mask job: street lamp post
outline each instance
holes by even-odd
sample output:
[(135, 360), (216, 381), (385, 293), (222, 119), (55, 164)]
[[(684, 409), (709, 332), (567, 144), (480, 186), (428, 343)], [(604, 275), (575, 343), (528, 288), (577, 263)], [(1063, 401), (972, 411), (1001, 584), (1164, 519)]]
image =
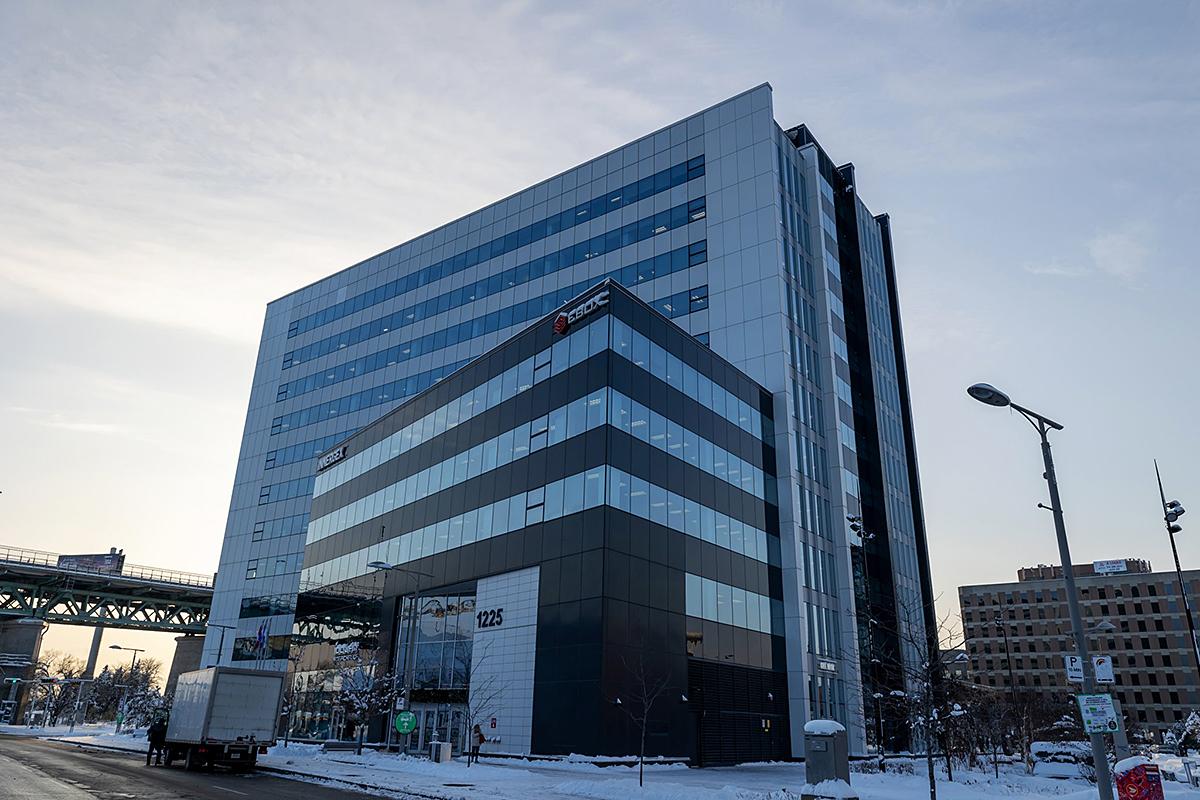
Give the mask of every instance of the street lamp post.
[(1164, 521), (1170, 540), (1181, 600), (1191, 639), (1191, 649), (1198, 674), (1200, 676), (1200, 643), (1197, 639), (1188, 591), (1183, 577), (1174, 534), (1182, 532), (1182, 527), (1176, 522), (1186, 511), (1177, 499), (1167, 502), (1160, 473), (1156, 459), (1155, 469), (1164, 515)]
[[(372, 561), (367, 564), (368, 568), (378, 571), (396, 571), (414, 576), (417, 580), (413, 592), (413, 605), (407, 625), (404, 671), (404, 711), (411, 710), (411, 700), (415, 651), (415, 628), (418, 611), (417, 606), (420, 595), (421, 577), (434, 578), (432, 574), (400, 565), (396, 565), (383, 561)], [(393, 700), (388, 719), (388, 737), (390, 742), (395, 705)], [(395, 669), (393, 658), (393, 682)], [(408, 750), (408, 741), (403, 749)]]
[[(136, 671), (136, 665), (138, 653), (144, 653), (144, 649), (125, 647), (114, 644), (109, 649), (124, 651), (128, 651), (133, 653), (130, 671), (130, 680), (132, 680)], [(127, 708), (128, 700), (128, 687), (133, 684), (131, 683), (126, 686), (126, 691), (122, 693), (122, 698), (120, 704), (119, 716), (115, 732), (119, 734), (121, 732), (121, 728)]]
[[(986, 383), (977, 383), (968, 388), (967, 392), (973, 398), (988, 405), (999, 407), (1008, 406), (1022, 415), (1033, 425), (1040, 435), (1045, 472), (1044, 477), (1048, 486), (1051, 510), (1053, 516), (1076, 650), (1082, 662), (1084, 692), (1090, 694), (1095, 691), (1094, 670), (1088, 650), (1077, 593), (1062, 507), (1048, 435), (1050, 430), (1063, 430), (1062, 425), (1036, 412), (1013, 403), (1005, 393)], [(1092, 733), (1090, 737), (1100, 800), (1113, 800), (1112, 785), (1103, 734)]]
[(995, 613), (994, 621), (1001, 630), (1004, 642), (1007, 669), (1008, 673), (1010, 701), (1015, 702), (1015, 682), (1011, 656), (1006, 622), (1002, 612)]
[(215, 663), (209, 666), (215, 666), (219, 664), (223, 654), (223, 643), (226, 630), (236, 630), (236, 626), (218, 624), (209, 622), (205, 623), (205, 628), (215, 628), (219, 629), (219, 641), (217, 654)]

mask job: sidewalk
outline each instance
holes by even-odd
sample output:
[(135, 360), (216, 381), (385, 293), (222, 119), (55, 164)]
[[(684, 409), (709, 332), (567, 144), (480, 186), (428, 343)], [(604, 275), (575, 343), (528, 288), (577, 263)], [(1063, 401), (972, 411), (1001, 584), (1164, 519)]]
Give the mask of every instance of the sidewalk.
[[(463, 759), (440, 765), (424, 759), (370, 751), (358, 756), (346, 751), (323, 753), (317, 744), (276, 745), (258, 761), (262, 769), (301, 780), (360, 789), (377, 796), (426, 800), (567, 800), (574, 797), (595, 800), (798, 800), (806, 779), (804, 765), (791, 763), (748, 764), (736, 767), (692, 769), (682, 765), (646, 765), (645, 788), (638, 787), (636, 767), (617, 766), (601, 767), (584, 760), (544, 761), (534, 762), (484, 758), (481, 764), (468, 767)], [(997, 781), (988, 773), (956, 771), (956, 782), (938, 781), (938, 800), (1016, 800), (1053, 797), (1063, 800), (1095, 800), (1096, 790), (1077, 779), (1067, 780), (1025, 775), (1019, 770), (1003, 772)], [(912, 800), (928, 796), (928, 780), (918, 769), (915, 775), (854, 774), (852, 783), (862, 800)], [(144, 731), (116, 736), (110, 731), (77, 730), (74, 736), (51, 731), (44, 737), (73, 744), (144, 753)], [(1200, 794), (1176, 783), (1166, 783), (1167, 797), (1173, 800), (1200, 800)]]

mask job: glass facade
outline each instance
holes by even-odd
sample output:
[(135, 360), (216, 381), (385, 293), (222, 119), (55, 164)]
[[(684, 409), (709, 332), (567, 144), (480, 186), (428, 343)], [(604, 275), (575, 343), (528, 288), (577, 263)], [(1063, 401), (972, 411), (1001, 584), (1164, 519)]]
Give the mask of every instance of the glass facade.
[[(480, 636), (510, 624), (514, 609), (478, 587), (485, 581), (537, 568), (537, 608), (527, 642), (506, 646), (504, 673), (529, 668), (532, 691), (520, 701), (530, 717), (527, 750), (539, 752), (625, 752), (631, 745), (598, 696), (627, 687), (628, 677), (604, 664), (633, 652), (680, 677), (682, 692), (717, 690), (687, 676), (688, 659), (711, 659), (721, 676), (729, 669), (783, 676), (783, 614), (774, 468), (771, 396), (611, 281), (581, 297), (605, 297), (587, 317), (558, 332), (553, 315), (335, 447), (341, 459), (318, 473), (308, 533), (296, 630), (298, 661), (327, 650), (334, 639), (306, 639), (302, 631), (317, 626), (303, 609), (312, 599), (358, 596), (385, 609), (378, 636), (391, 640), (389, 666), (405, 680), (414, 701), (438, 710), (429, 719), (468, 720)], [(660, 722), (669, 732), (657, 746), (662, 754), (695, 755), (695, 726), (671, 710)], [(596, 609), (587, 634), (555, 635), (556, 620), (583, 612), (585, 604)], [(563, 713), (593, 720), (607, 745), (549, 721)], [(760, 757), (786, 756), (786, 739), (760, 738)], [(670, 633), (652, 641), (632, 621), (641, 616)], [(562, 710), (561, 692), (591, 686)], [(261, 615), (272, 607), (263, 597), (249, 611)], [(306, 670), (302, 685), (311, 688), (319, 669)], [(379, 561), (395, 567), (381, 581)], [(783, 704), (773, 714), (786, 721)]]
[[(218, 636), (206, 642), (205, 663), (240, 659), (268, 670), (290, 667), (282, 652), (308, 612), (300, 579), (364, 597), (397, 580), (364, 573), (367, 552), (428, 562), (470, 584), (478, 574), (541, 566), (539, 595), (566, 645), (538, 647), (540, 663), (582, 664), (620, 619), (627, 639), (650, 624), (635, 607), (666, 613), (654, 635), (683, 631), (696, 658), (674, 681), (727, 679), (709, 660), (768, 674), (786, 709), (785, 749), (802, 756), (801, 728), (807, 719), (830, 716), (848, 725), (853, 752), (864, 752), (873, 721), (863, 693), (902, 687), (896, 673), (870, 667), (915, 657), (894, 641), (865, 636), (865, 618), (905, 619), (910, 638), (929, 622), (932, 600), (889, 220), (872, 214), (855, 189), (852, 166), (836, 167), (805, 126), (783, 130), (773, 119), (770, 86), (759, 86), (278, 299), (267, 308), (214, 596), (212, 622), (238, 628), (218, 653)], [(695, 339), (674, 348), (669, 335), (608, 314), (603, 347), (574, 354), (548, 337), (535, 349), (517, 335), (606, 277), (623, 286)], [(781, 601), (769, 633), (686, 613), (686, 574)], [(710, 735), (701, 730), (695, 744), (701, 760), (734, 760), (755, 755), (737, 749), (762, 731)], [(567, 514), (566, 493), (596, 468), (605, 499)], [(349, 437), (368, 447), (316, 473), (314, 460)], [(592, 673), (554, 683), (538, 682), (538, 697), (571, 699)], [(595, 399), (604, 415), (574, 428), (571, 409)], [(452, 725), (453, 711), (431, 700), (431, 731)], [(497, 534), (497, 508), (511, 526), (523, 501), (526, 526)], [(859, 514), (874, 538), (860, 542), (845, 522)], [(552, 743), (569, 736), (552, 721), (534, 720)], [(541, 521), (530, 524), (530, 497), (542, 492)], [(667, 552), (642, 553), (643, 542), (670, 541)], [(329, 708), (308, 718), (338, 728)], [(784, 663), (775, 641), (788, 641), (795, 656)], [(318, 687), (333, 686), (314, 668), (306, 672)], [(751, 671), (736, 686), (767, 679)], [(761, 720), (774, 709), (752, 706)]]

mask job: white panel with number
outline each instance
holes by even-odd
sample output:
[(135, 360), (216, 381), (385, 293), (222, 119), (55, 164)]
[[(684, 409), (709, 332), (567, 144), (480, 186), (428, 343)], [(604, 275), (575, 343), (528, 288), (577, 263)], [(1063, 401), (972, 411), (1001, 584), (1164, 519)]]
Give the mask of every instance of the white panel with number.
[(531, 752), (531, 737), (539, 575), (539, 567), (533, 567), (479, 580), (477, 586), (475, 628), (473, 639), (470, 702), (488, 742), (482, 748), (483, 752), (526, 754)]

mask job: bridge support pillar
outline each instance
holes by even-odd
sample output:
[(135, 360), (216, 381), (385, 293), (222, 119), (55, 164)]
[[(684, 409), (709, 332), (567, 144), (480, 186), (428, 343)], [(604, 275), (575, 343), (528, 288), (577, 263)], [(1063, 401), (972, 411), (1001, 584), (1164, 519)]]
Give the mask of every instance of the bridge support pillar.
[(188, 634), (176, 637), (176, 648), (164, 690), (165, 694), (170, 695), (174, 691), (178, 678), (181, 673), (192, 671), (200, 668), (204, 642), (204, 636)]
[(0, 680), (4, 681), (0, 695), (0, 719), (11, 724), (19, 724), (28, 694), (28, 685), (23, 683), (10, 683), (10, 679), (30, 680), (34, 675), (36, 662), (40, 655), (41, 641), (48, 625), (32, 617), (0, 621)]

